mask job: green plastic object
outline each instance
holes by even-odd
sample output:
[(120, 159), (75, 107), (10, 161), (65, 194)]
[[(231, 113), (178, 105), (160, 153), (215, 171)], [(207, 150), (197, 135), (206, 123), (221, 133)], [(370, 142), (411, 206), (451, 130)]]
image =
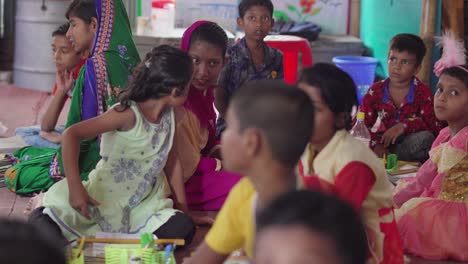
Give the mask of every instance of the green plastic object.
[(396, 170), (398, 166), (398, 158), (396, 154), (389, 154), (386, 158), (386, 169), (388, 172), (392, 172)]
[(141, 234), (140, 238), (141, 242), (141, 248), (154, 248), (154, 239), (152, 234), (148, 233), (143, 233), (145, 234)]
[(108, 264), (176, 264), (175, 257), (171, 252), (169, 259), (164, 262), (165, 258), (165, 251), (156, 251), (152, 248), (142, 248), (138, 245), (130, 244), (110, 244), (105, 247), (105, 263)]
[[(71, 254), (71, 256), (68, 256), (67, 260), (67, 264), (83, 264), (85, 263), (84, 258), (84, 252), (80, 249), (72, 249)], [(79, 255), (79, 251), (81, 251), (80, 253)]]
[(136, 15), (138, 16), (142, 16), (142, 1), (140, 0), (136, 0)]

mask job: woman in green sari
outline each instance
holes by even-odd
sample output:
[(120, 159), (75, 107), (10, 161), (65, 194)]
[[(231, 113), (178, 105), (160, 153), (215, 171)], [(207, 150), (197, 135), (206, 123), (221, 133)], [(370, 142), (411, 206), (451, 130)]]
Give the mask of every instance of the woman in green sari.
[[(66, 14), (67, 18), (70, 22), (70, 28), (67, 34), (73, 45), (75, 51), (92, 50), (91, 54), (81, 69), (75, 86), (66, 126), (68, 127), (74, 124), (100, 115), (115, 103), (120, 89), (124, 89), (131, 76), (133, 67), (137, 65), (140, 60), (132, 36), (129, 20), (122, 0), (74, 0), (70, 5)], [(5, 171), (5, 183), (10, 190), (19, 194), (28, 194), (46, 190), (59, 180), (65, 177), (62, 163), (61, 150), (31, 147), (26, 147), (6, 156), (7, 161), (13, 166)], [(99, 137), (81, 142), (79, 162), (81, 180), (86, 180), (90, 171), (94, 169), (100, 158), (99, 151)]]

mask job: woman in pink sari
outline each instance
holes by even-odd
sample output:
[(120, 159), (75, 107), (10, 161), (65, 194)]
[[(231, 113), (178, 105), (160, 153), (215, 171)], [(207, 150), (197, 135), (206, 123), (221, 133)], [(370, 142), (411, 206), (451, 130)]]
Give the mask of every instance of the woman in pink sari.
[[(434, 260), (451, 259), (459, 261), (468, 261), (468, 107), (468, 66), (452, 66), (448, 63), (443, 65), (436, 91), (434, 105), (436, 117), (440, 120), (448, 122), (448, 127), (443, 129), (432, 145), (429, 158), (418, 171), (415, 178), (399, 183), (394, 199), (395, 204), (400, 207), (396, 212), (398, 225), (404, 248), (408, 253)], [(440, 67), (440, 63), (436, 63), (436, 69)], [(460, 58), (464, 60), (463, 53)]]
[(221, 162), (219, 156), (219, 146), (215, 136), (216, 115), (213, 104), (214, 100), (213, 91), (218, 79), (219, 74), (225, 63), (224, 57), (228, 41), (225, 31), (215, 23), (207, 21), (198, 21), (186, 30), (182, 38), (181, 49), (189, 53), (193, 60), (194, 68), (194, 73), (190, 88), (188, 97), (183, 107), (176, 110), (177, 127), (174, 142), (174, 147), (182, 165), (188, 205), (191, 210), (219, 210), (223, 204), (230, 190), (240, 179), (240, 175), (221, 170)]

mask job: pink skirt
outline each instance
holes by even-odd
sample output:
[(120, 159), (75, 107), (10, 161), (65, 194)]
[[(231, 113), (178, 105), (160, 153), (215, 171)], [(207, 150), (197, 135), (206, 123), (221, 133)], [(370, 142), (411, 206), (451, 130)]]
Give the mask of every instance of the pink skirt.
[(468, 261), (468, 204), (441, 200), (430, 198), (413, 198), (404, 203), (401, 208), (396, 211), (398, 227), (403, 244), (403, 246), (407, 252), (427, 259), (436, 260), (452, 259), (459, 261)]
[(191, 210), (208, 211), (219, 211), (233, 186), (241, 179), (241, 175), (225, 171), (216, 171), (217, 164), (216, 159), (202, 157), (194, 174), (185, 184), (185, 187), (188, 205)]

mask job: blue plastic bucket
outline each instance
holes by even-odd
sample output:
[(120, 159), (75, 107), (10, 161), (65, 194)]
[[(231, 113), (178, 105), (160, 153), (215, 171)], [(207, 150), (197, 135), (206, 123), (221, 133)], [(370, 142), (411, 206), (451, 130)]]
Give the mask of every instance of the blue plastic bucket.
[(360, 105), (364, 96), (367, 92), (368, 88), (373, 84), (375, 76), (375, 71), (378, 60), (372, 57), (358, 56), (335, 56), (332, 60), (335, 65), (341, 69), (349, 74), (352, 78), (356, 86), (356, 90), (358, 98), (358, 102)]

